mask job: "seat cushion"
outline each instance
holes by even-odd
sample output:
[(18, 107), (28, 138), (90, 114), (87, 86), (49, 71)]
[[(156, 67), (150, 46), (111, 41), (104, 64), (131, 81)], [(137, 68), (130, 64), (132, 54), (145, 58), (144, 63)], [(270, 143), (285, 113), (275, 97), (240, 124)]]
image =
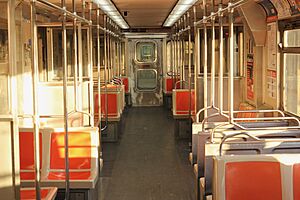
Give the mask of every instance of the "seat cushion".
[[(92, 173), (88, 171), (86, 172), (70, 172), (69, 175), (70, 180), (92, 180), (91, 174)], [(49, 172), (48, 177), (47, 175), (48, 180), (65, 180), (65, 172)]]

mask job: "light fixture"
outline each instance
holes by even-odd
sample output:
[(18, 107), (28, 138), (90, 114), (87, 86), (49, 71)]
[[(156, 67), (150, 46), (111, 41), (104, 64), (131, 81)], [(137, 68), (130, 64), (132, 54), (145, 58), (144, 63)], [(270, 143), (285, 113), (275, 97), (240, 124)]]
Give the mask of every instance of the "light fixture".
[(196, 0), (179, 0), (169, 15), (165, 21), (163, 25), (165, 27), (169, 27), (173, 26), (174, 23), (187, 11), (198, 1)]
[(128, 29), (129, 27), (129, 25), (127, 23), (116, 8), (114, 4), (110, 1), (112, 0), (93, 0), (93, 2), (99, 6), (104, 13), (108, 15), (117, 25), (123, 29)]

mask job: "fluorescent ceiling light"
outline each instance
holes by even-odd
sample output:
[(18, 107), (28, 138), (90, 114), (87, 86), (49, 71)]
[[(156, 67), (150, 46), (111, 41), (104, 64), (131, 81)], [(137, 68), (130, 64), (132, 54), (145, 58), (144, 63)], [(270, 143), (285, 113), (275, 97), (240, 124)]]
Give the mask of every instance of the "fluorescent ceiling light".
[(174, 23), (187, 11), (198, 1), (196, 0), (179, 0), (169, 15), (165, 21), (163, 25), (165, 27), (169, 27), (173, 26)]
[(94, 3), (98, 5), (105, 14), (114, 21), (117, 25), (123, 29), (128, 29), (129, 27), (129, 25), (127, 23), (118, 11), (114, 5), (111, 1), (112, 0), (93, 0)]

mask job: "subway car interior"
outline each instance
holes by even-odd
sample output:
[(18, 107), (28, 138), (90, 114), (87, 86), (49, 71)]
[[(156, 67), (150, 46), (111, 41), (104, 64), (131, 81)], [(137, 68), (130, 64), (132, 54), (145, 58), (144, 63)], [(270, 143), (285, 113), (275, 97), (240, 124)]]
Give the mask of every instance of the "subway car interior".
[(300, 200), (300, 0), (0, 0), (0, 96), (0, 199), (8, 200), (171, 200)]

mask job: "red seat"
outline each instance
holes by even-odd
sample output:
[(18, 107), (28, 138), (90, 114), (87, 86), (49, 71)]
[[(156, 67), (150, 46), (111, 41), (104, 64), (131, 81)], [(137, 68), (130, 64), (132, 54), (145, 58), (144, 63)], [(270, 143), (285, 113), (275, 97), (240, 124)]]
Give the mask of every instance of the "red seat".
[[(258, 117), (258, 113), (254, 112), (238, 112), (236, 116), (238, 118), (254, 118)], [(253, 110), (256, 109), (252, 106), (246, 103), (241, 103), (239, 106), (239, 110), (242, 111), (249, 110)], [(249, 120), (243, 120), (243, 122), (247, 122)], [(253, 121), (252, 119), (251, 121)]]
[[(91, 149), (93, 148), (91, 144), (91, 136), (89, 132), (68, 132), (69, 152), (69, 165), (70, 171), (73, 169), (91, 169)], [(50, 166), (50, 170), (61, 169), (65, 169), (65, 149), (64, 145), (65, 141), (65, 132), (55, 132), (51, 134), (51, 139)]]
[(281, 179), (280, 162), (247, 161), (249, 162), (238, 162), (226, 163), (225, 174), (225, 186), (226, 200), (281, 200), (282, 198)]
[(293, 186), (294, 200), (300, 200), (300, 164), (294, 164), (293, 169)]
[[(20, 199), (23, 200), (35, 200), (36, 198), (36, 190), (33, 188), (21, 188), (20, 195)], [(41, 199), (44, 200), (51, 200), (55, 199), (56, 194), (57, 190), (57, 188), (42, 188), (41, 191)]]
[[(104, 118), (106, 117), (106, 112), (107, 114), (108, 112), (108, 117), (119, 117), (118, 104), (118, 94), (116, 93), (108, 93), (107, 96), (108, 103), (107, 107), (107, 113), (106, 111), (106, 94), (101, 93), (101, 112)], [(98, 113), (99, 106), (98, 103), (98, 94), (96, 94), (95, 97), (95, 112)]]
[(128, 77), (122, 77), (121, 80), (122, 78), (122, 82), (125, 87), (125, 93), (129, 93), (129, 84)]
[[(175, 108), (173, 108), (173, 114), (176, 115), (188, 115), (190, 107), (189, 102), (190, 95), (188, 90), (175, 90), (172, 92), (175, 92)], [(191, 114), (194, 115), (195, 113), (194, 95), (194, 91), (192, 89), (191, 96), (191, 110), (192, 108)]]
[[(89, 171), (85, 172), (70, 172), (69, 175), (69, 179), (72, 180), (86, 180), (91, 179), (91, 172)], [(65, 172), (49, 172), (48, 177), (49, 180), (65, 180)]]
[(166, 77), (165, 80), (165, 91), (163, 92), (168, 93), (172, 93), (173, 88), (174, 89), (179, 89), (180, 88), (180, 84), (178, 84), (177, 83), (176, 88), (175, 87), (175, 83), (181, 79), (177, 78)]
[[(33, 181), (35, 180), (34, 167), (34, 143), (33, 132), (21, 132), (20, 130), (19, 134), (19, 138), (20, 162), (20, 175), (21, 181)], [(40, 142), (39, 140), (40, 146), (40, 169), (42, 165), (42, 141), (41, 132), (40, 135)]]
[[(69, 166), (69, 176), (71, 183), (71, 188), (94, 188), (98, 177), (98, 147), (99, 141), (97, 128), (74, 128), (69, 130), (68, 136)], [(65, 132), (58, 130), (53, 130), (50, 136), (50, 146), (49, 150), (50, 154), (46, 159), (49, 160), (48, 165), (42, 172), (45, 172), (42, 178), (42, 183), (46, 186), (51, 186), (64, 187), (65, 173)]]

